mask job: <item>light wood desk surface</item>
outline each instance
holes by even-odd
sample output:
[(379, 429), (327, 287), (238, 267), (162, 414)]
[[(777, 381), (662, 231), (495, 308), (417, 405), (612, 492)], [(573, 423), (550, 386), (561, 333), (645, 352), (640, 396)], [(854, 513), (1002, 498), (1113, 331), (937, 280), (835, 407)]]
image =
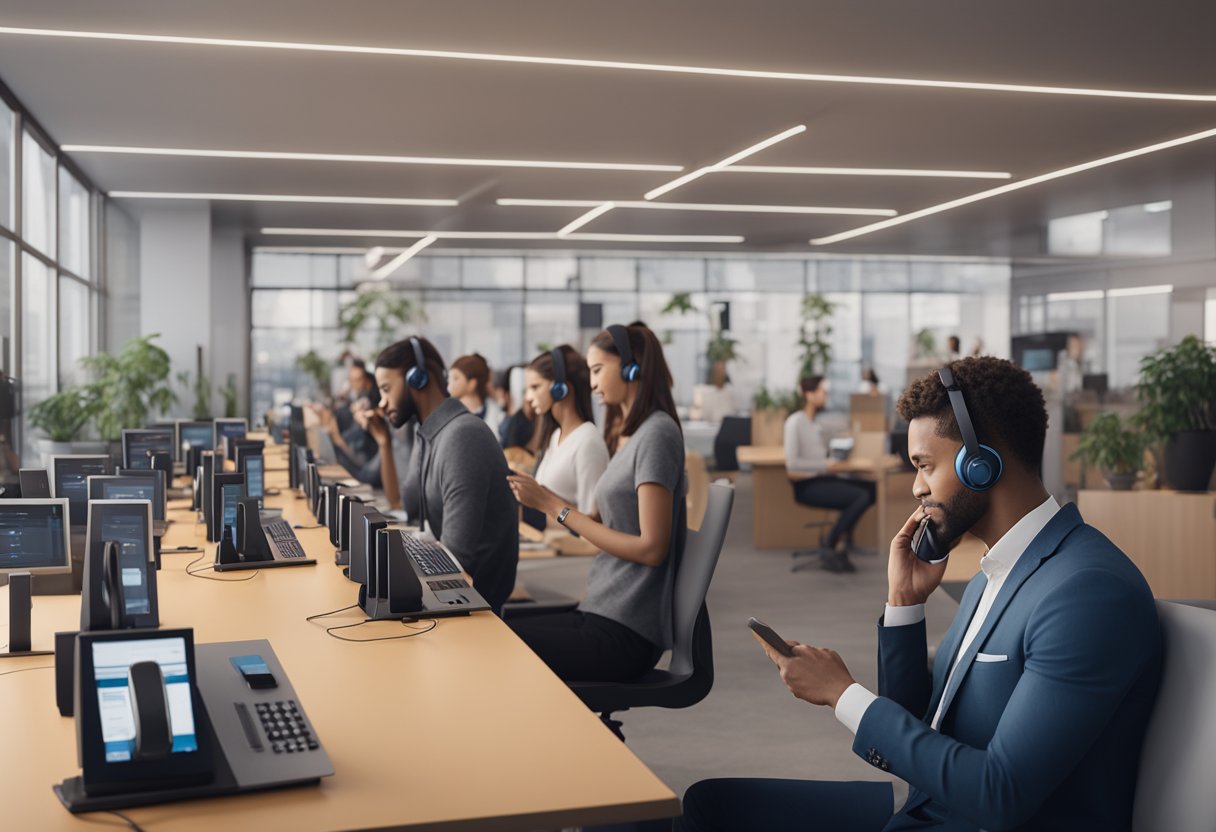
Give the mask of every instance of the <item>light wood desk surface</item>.
[[(413, 638), (357, 644), (330, 638), (319, 623), (306, 623), (304, 617), (344, 607), (356, 601), (356, 588), (335, 568), (326, 529), (297, 531), (302, 545), (319, 561), (316, 566), (263, 570), (247, 582), (230, 572), (212, 581), (186, 575), (184, 569), (198, 554), (165, 554), (158, 581), (162, 627), (193, 626), (197, 643), (269, 638), (334, 764), (336, 774), (315, 787), (134, 809), (128, 813), (149, 832), (377, 829), (514, 830), (564, 827), (678, 815), (678, 799), (490, 612), (440, 621), (435, 631)], [(77, 773), (74, 720), (60, 717), (55, 706), (53, 670), (35, 670), (0, 677), (0, 816), (5, 830), (87, 830), (119, 822), (110, 815), (71, 816), (59, 803), (50, 787)], [(35, 596), (33, 607), (34, 648), (50, 647), (53, 631), (78, 629), (80, 596)], [(165, 547), (200, 544), (210, 562), (214, 549), (189, 511), (172, 510)], [(340, 632), (351, 639), (407, 633), (401, 622), (377, 622)], [(285, 494), (268, 502), (284, 506), (286, 519), (308, 523), (305, 504)], [(0, 659), (0, 672), (53, 664), (53, 656)], [(0, 590), (0, 641), (7, 640), (7, 591)], [(354, 609), (328, 618), (329, 626), (357, 622), (363, 617)]]

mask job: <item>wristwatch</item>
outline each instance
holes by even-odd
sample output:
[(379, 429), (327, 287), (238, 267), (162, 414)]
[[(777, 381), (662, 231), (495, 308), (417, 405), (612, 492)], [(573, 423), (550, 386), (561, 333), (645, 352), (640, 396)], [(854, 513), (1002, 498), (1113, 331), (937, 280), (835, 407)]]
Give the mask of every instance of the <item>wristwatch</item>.
[(556, 516), (556, 521), (561, 525), (565, 526), (567, 518), (572, 510), (571, 506), (564, 506)]

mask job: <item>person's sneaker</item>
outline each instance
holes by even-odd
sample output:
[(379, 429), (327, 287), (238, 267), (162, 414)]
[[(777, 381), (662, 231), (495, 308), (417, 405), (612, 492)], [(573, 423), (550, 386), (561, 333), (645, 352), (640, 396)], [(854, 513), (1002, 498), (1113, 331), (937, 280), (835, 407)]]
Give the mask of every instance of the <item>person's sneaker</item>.
[(832, 549), (825, 549), (820, 552), (821, 565), (824, 570), (835, 573), (842, 573), (850, 570), (844, 565), (847, 560)]

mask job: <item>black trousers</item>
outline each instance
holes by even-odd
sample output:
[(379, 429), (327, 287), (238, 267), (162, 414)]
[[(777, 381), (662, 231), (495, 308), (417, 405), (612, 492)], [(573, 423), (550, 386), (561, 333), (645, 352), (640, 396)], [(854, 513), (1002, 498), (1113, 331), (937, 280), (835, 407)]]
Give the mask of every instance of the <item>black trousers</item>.
[(688, 789), (683, 800), (683, 817), (675, 822), (675, 829), (690, 832), (743, 832), (747, 830), (770, 832), (880, 832), (891, 820), (894, 810), (893, 788), (889, 782), (840, 782), (762, 779), (715, 779), (698, 782)]
[(658, 647), (626, 626), (601, 616), (575, 611), (507, 619), (507, 623), (524, 642), (564, 681), (620, 682), (632, 680), (652, 669), (663, 652)]
[(828, 545), (834, 547), (841, 537), (851, 540), (854, 527), (868, 508), (876, 501), (875, 483), (867, 481), (825, 475), (793, 482), (795, 500), (802, 505), (820, 508), (837, 509), (840, 513), (829, 534)]

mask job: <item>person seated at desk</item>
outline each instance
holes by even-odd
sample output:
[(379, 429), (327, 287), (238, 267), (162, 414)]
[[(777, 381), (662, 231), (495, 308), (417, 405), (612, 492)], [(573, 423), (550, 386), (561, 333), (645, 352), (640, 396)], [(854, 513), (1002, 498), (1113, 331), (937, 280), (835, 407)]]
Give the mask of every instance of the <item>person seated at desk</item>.
[(368, 429), (368, 419), (375, 409), (366, 399), (357, 399), (346, 413), (351, 422), (347, 429), (341, 430), (339, 426), (338, 413), (322, 405), (315, 405), (314, 409), (323, 428), (329, 435), (337, 462), (354, 478), (375, 488), (381, 488), (381, 462), (379, 458), (379, 443)]
[(594, 494), (600, 517), (585, 514), (526, 475), (512, 475), (509, 480), (521, 504), (540, 510), (601, 550), (592, 563), (585, 597), (576, 611), (511, 619), (507, 623), (560, 678), (570, 681), (627, 681), (648, 672), (672, 643), (674, 576), (683, 552), (687, 530), (683, 439), (672, 392), (672, 379), (658, 338), (645, 325), (612, 326), (595, 337), (588, 351), (591, 387), (605, 402), (604, 440), (612, 456)]
[(503, 448), (522, 448), (532, 451), (536, 450), (535, 446), (539, 439), (536, 423), (537, 419), (535, 412), (527, 402), (526, 393), (525, 368), (520, 364), (501, 374), (495, 385), (496, 393), (506, 415), (499, 427), (499, 438)]
[[(459, 400), (448, 396), (443, 358), (426, 338), (411, 337), (387, 347), (377, 358), (375, 376), (381, 395), (380, 408), (393, 428), (399, 429), (415, 419), (418, 425), (411, 463), (418, 486), (419, 522), (453, 553), (473, 581), (474, 587), (499, 614), (514, 587), (518, 562), (518, 507), (506, 480), (508, 469), (494, 432), (481, 419), (475, 418)], [(385, 458), (384, 481), (396, 484), (397, 476), (390, 446)]]
[[(568, 344), (537, 356), (527, 367), (525, 379), (525, 398), (542, 418), (540, 452), (534, 477), (537, 482), (583, 514), (594, 516), (598, 514), (595, 501), (595, 490), (609, 462), (607, 447), (593, 420), (589, 369), (586, 360)], [(559, 378), (559, 361), (562, 371)]]
[(485, 421), (497, 438), (501, 422), (506, 417), (499, 403), (491, 396), (490, 385), (491, 377), (489, 365), (480, 354), (475, 353), (457, 358), (452, 364), (448, 378), (448, 394), (461, 401), (469, 411)]
[(730, 384), (725, 361), (718, 360), (713, 363), (710, 373), (710, 384), (694, 386), (693, 399), (689, 412), (689, 420), (700, 421), (715, 425), (720, 424), (726, 416), (736, 415), (738, 407), (733, 389)]
[[(1048, 418), (1043, 396), (1028, 373), (1002, 358), (968, 358), (949, 364), (946, 379), (933, 374), (913, 383), (898, 402), (899, 414), (909, 422), (909, 449), (918, 471), (912, 491), (921, 504), (890, 543), (886, 613), (878, 624), (879, 696), (855, 682), (837, 652), (789, 641), (794, 655), (788, 658), (765, 646), (791, 693), (810, 704), (833, 706), (836, 717), (855, 737), (851, 749), (867, 763), (909, 784), (908, 798), (894, 815), (891, 783), (737, 779), (698, 782), (685, 793), (683, 830), (844, 830), (866, 832), (905, 830), (1064, 830), (1086, 832), (1130, 831), (1145, 730), (1153, 710), (1162, 671), (1162, 634), (1152, 593), (1137, 567), (1101, 533), (1085, 523), (1074, 505), (1059, 506), (1039, 478)], [(967, 531), (990, 545), (929, 670), (924, 604), (944, 578), (946, 559), (923, 561), (911, 550), (913, 534), (926, 516), (944, 553)], [(961, 465), (977, 442), (1001, 457), (995, 466)]]
[(333, 409), (339, 430), (345, 433), (354, 423), (353, 410), (365, 405), (374, 407), (378, 399), (375, 382), (364, 361), (357, 358), (352, 358), (347, 369), (347, 387), (340, 401)]
[(830, 473), (844, 466), (829, 460), (827, 443), (814, 419), (827, 402), (827, 383), (822, 376), (808, 376), (801, 379), (800, 386), (805, 402), (803, 409), (790, 414), (784, 426), (784, 444), (787, 471), (793, 481), (795, 500), (802, 505), (838, 510), (839, 514), (828, 535), (825, 549), (820, 552), (823, 569), (834, 572), (853, 572), (856, 568), (848, 558), (848, 547), (854, 527), (877, 497), (874, 483), (834, 476)]

